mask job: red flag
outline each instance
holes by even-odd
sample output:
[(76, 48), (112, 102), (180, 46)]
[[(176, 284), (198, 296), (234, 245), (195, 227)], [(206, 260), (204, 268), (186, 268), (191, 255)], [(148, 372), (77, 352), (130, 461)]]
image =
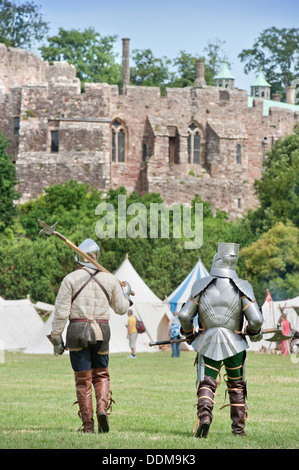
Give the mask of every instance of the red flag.
[(270, 293), (268, 289), (267, 290), (266, 302), (267, 301), (270, 303), (272, 300), (271, 294)]

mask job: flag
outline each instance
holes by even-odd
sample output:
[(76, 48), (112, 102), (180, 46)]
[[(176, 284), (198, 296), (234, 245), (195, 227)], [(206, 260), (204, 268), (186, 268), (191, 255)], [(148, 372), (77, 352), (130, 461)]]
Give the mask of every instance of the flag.
[(270, 293), (268, 289), (267, 290), (266, 302), (267, 301), (270, 303), (272, 300), (271, 294)]

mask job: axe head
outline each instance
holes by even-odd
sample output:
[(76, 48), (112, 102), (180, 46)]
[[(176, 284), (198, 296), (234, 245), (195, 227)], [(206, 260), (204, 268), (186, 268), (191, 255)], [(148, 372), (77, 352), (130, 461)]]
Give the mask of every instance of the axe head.
[(271, 338), (265, 339), (266, 341), (273, 342), (281, 342), (285, 340), (287, 340), (293, 337), (291, 334), (291, 336), (287, 336), (283, 335), (282, 331), (278, 330), (277, 330)]
[(38, 236), (41, 236), (42, 233), (45, 233), (50, 236), (54, 234), (55, 233), (55, 229), (58, 223), (57, 221), (52, 227), (51, 227), (44, 222), (42, 220), (38, 219), (39, 224), (44, 228), (40, 231)]

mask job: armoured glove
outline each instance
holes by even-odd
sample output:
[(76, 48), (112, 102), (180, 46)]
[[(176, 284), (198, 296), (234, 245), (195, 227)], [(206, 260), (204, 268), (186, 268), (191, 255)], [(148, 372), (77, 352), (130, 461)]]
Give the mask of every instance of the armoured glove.
[(48, 338), (51, 343), (53, 344), (54, 348), (54, 355), (56, 356), (61, 355), (64, 353), (65, 347), (64, 342), (61, 335), (59, 338), (52, 338), (51, 335), (47, 335)]
[(185, 333), (181, 326), (180, 333), (182, 333), (180, 334), (186, 338), (186, 342), (190, 345), (193, 341), (195, 337), (193, 330), (186, 332)]
[(249, 336), (251, 342), (257, 342), (261, 340), (263, 336), (261, 329), (260, 328), (259, 332), (251, 332), (246, 326), (245, 334)]
[(131, 288), (130, 284), (126, 281), (126, 282), (125, 286), (122, 286), (123, 293), (125, 298), (130, 301), (130, 307), (133, 303), (133, 302), (130, 297), (131, 293)]

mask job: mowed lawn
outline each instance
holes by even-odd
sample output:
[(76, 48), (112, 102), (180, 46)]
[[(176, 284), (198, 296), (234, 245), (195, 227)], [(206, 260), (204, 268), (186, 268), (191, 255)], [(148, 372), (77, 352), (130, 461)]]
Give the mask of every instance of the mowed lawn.
[(21, 353), (5, 353), (5, 362), (0, 364), (0, 449), (201, 449), (299, 449), (299, 359), (269, 354), (248, 353), (246, 365), (246, 376), (248, 388), (248, 420), (246, 425), (247, 437), (237, 437), (231, 433), (229, 407), (219, 410), (224, 403), (226, 386), (223, 377), (216, 397), (217, 403), (214, 407), (214, 419), (207, 439), (196, 439), (192, 432), (196, 419), (196, 371), (194, 366), (195, 352), (182, 352), (180, 358), (171, 358), (171, 352), (166, 352), (138, 354), (137, 360), (128, 359), (126, 354), (110, 354), (111, 387), (115, 403), (110, 419), (110, 432), (106, 434), (81, 434), (77, 432), (81, 422), (77, 416), (78, 404), (72, 406), (76, 399), (73, 374), (67, 354), (57, 357), (50, 355), (29, 355)]

